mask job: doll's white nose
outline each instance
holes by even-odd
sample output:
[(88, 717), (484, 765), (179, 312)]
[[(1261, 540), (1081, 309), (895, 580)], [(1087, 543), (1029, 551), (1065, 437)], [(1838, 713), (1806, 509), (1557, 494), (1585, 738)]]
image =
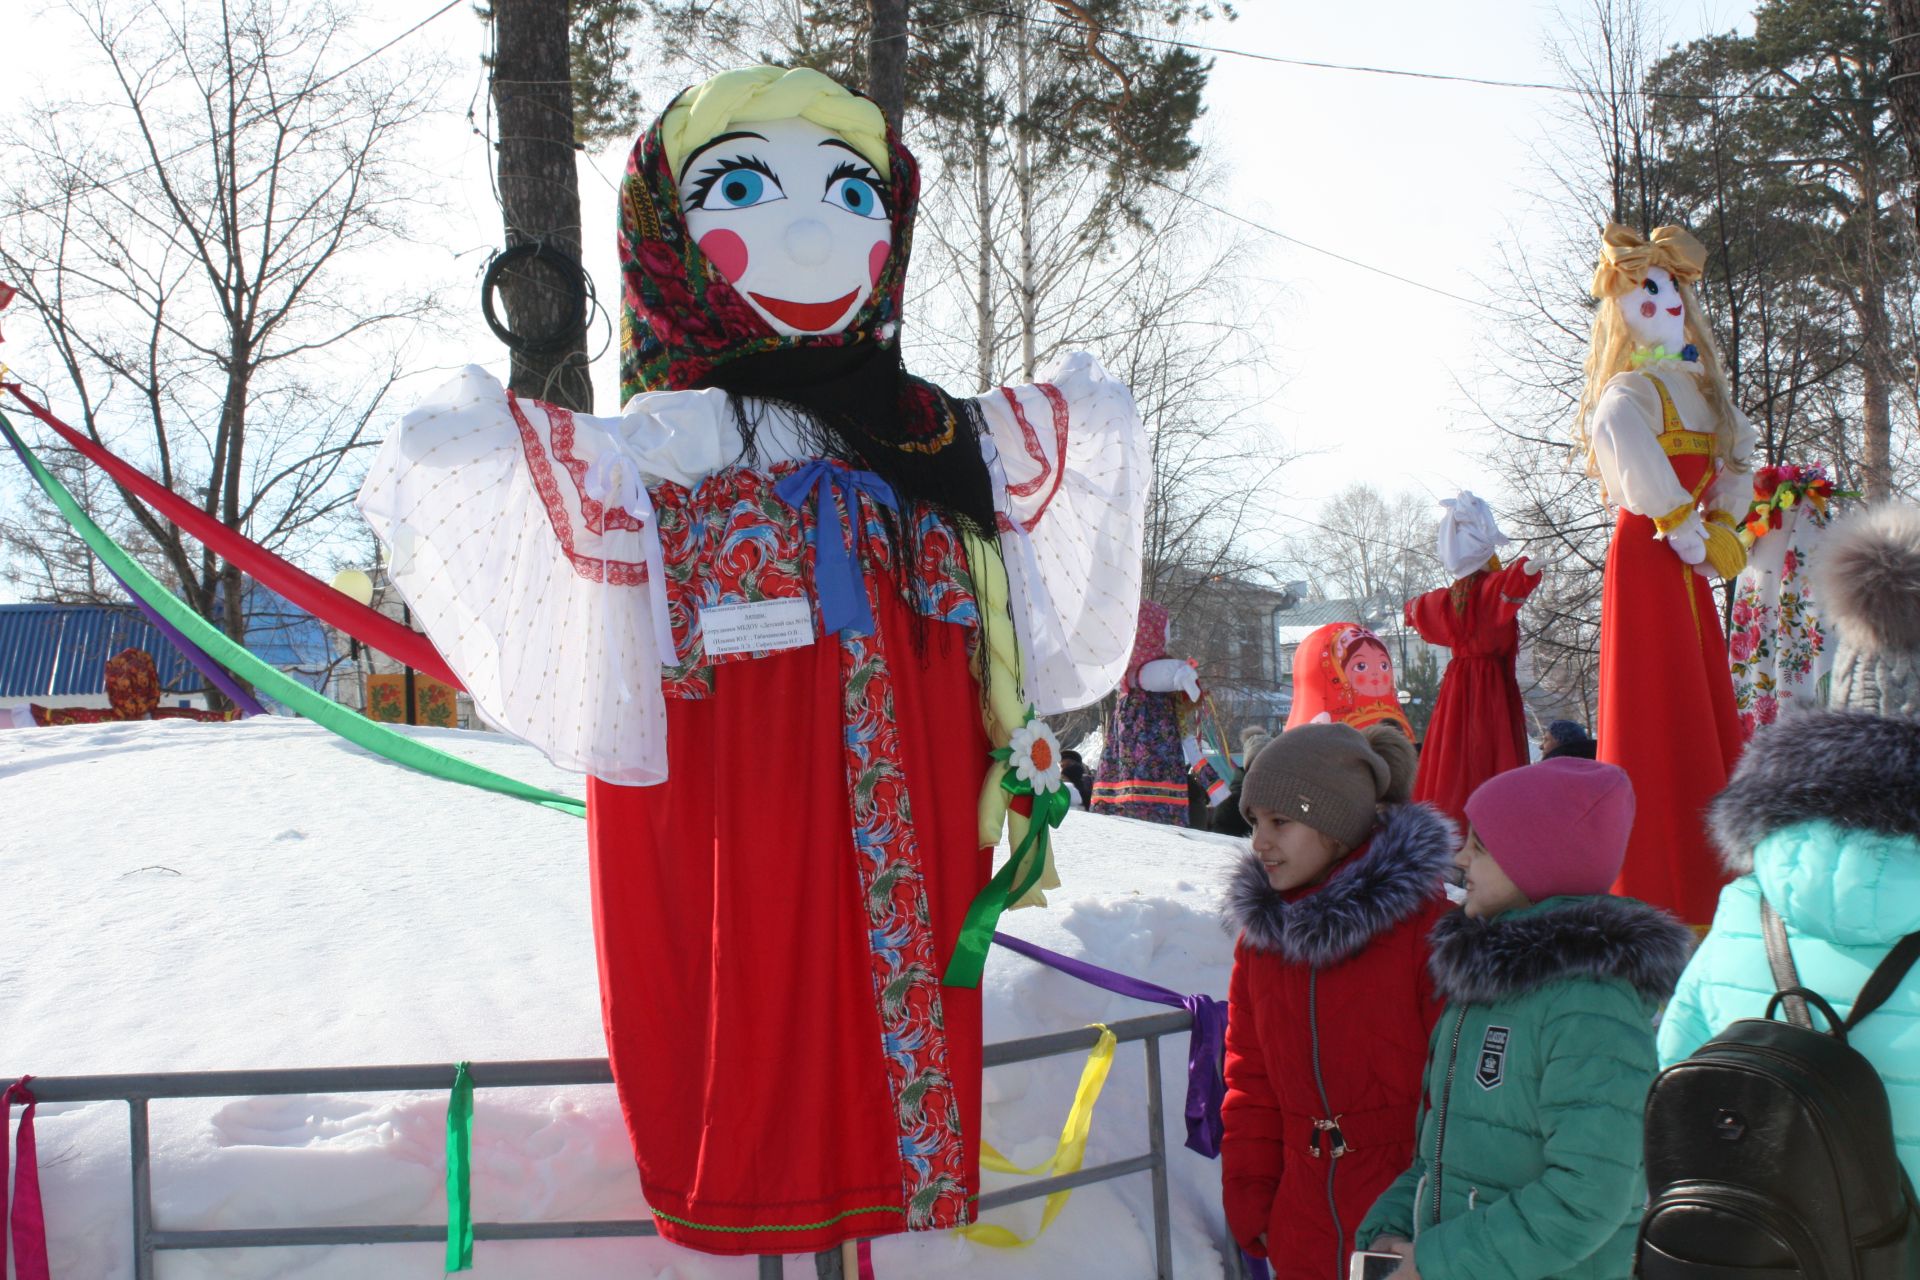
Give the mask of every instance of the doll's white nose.
[(809, 218), (791, 224), (784, 235), (787, 252), (796, 264), (805, 267), (815, 267), (824, 264), (830, 256), (832, 245), (831, 234), (825, 225), (818, 220)]

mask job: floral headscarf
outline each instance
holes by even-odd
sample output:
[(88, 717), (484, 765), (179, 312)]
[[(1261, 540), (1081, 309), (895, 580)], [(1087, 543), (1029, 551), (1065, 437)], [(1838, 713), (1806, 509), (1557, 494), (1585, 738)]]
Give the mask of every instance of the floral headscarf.
[(903, 296), (919, 188), (918, 164), (890, 126), (887, 135), (891, 249), (872, 291), (847, 327), (837, 333), (785, 335), (775, 332), (710, 261), (688, 231), (662, 131), (664, 114), (641, 135), (631, 153), (620, 193), (619, 253), (623, 280), (621, 400), (649, 390), (715, 387), (790, 405), (817, 428), (823, 451), (880, 474), (897, 492), (965, 518), (981, 532), (994, 528), (992, 491), (978, 442), (981, 428), (977, 407), (903, 371), (898, 343)]
[(1170, 618), (1169, 611), (1159, 603), (1142, 599), (1136, 626), (1136, 638), (1121, 688), (1124, 693), (1138, 690), (1138, 679), (1141, 668), (1147, 663), (1167, 656), (1167, 634)]

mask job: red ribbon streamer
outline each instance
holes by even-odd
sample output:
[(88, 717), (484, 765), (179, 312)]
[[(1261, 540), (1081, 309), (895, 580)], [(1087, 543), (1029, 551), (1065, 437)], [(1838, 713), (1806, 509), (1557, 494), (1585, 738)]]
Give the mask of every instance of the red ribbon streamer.
[[(0, 1094), (0, 1192), (4, 1192), (8, 1180), (7, 1131), (12, 1103), (17, 1099), (24, 1103), (18, 1131), (18, 1158), (11, 1205), (11, 1235), (16, 1280), (50, 1280), (35, 1138), (33, 1128), (36, 1101), (28, 1085), (32, 1077), (24, 1075)], [(0, 1232), (0, 1277), (6, 1274), (7, 1233)]]
[(230, 528), (121, 459), (83, 433), (62, 422), (24, 393), (19, 385), (8, 383), (3, 387), (73, 447), (170, 520), (255, 579), (323, 621), (376, 650), (457, 689), (465, 688), (425, 636), (350, 598)]

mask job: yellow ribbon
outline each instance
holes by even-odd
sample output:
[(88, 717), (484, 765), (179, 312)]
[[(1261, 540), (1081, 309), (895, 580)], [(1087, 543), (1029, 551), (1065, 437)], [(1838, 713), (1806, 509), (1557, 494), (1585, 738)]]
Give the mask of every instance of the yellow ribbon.
[[(1076, 1172), (1082, 1167), (1089, 1138), (1092, 1112), (1110, 1071), (1117, 1041), (1116, 1036), (1105, 1026), (1096, 1023), (1101, 1035), (1088, 1057), (1056, 1150), (1050, 1159), (1028, 1169), (1016, 1166), (987, 1142), (981, 1143), (981, 1168), (994, 1172), (1022, 1176), (1056, 1176)], [(1043, 1235), (1067, 1204), (1071, 1190), (1051, 1192), (1045, 1199), (1039, 1226), (1032, 1237), (1024, 1238), (998, 1224), (980, 1222), (957, 1228), (958, 1234), (977, 1243), (997, 1248), (1026, 1248)]]
[(1600, 257), (1591, 285), (1591, 295), (1597, 299), (1618, 298), (1643, 285), (1651, 268), (1666, 269), (1679, 283), (1690, 284), (1702, 276), (1706, 260), (1706, 250), (1691, 233), (1679, 226), (1664, 226), (1655, 229), (1651, 237), (1643, 237), (1631, 228), (1612, 222), (1604, 229)]

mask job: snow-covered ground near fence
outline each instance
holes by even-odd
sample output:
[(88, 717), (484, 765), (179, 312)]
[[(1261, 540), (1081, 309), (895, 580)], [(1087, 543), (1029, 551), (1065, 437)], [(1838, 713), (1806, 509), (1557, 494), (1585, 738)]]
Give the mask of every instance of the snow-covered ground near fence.
[[(426, 778), (382, 761), (303, 721), (273, 718), (219, 726), (175, 721), (6, 731), (0, 743), (0, 1076), (602, 1056), (582, 823), (536, 806)], [(444, 1222), (444, 1093), (166, 1101), (153, 1104), (154, 1199), (159, 1226), (177, 1228)], [(1078, 812), (1059, 831), (1057, 859), (1064, 883), (1047, 908), (1011, 912), (1001, 927), (1029, 940), (1177, 990), (1225, 996), (1232, 948), (1216, 914), (1233, 842)], [(480, 1092), (475, 1113), (474, 1199), (480, 1221), (642, 1216), (645, 1211), (613, 1092), (606, 1088)], [(1081, 1189), (1044, 1237), (1027, 1250), (995, 1251), (947, 1235), (883, 1238), (874, 1249), (879, 1280), (990, 1276), (1042, 1280), (1153, 1274), (1149, 1182), (1145, 1174)], [(131, 1275), (125, 1106), (42, 1106), (37, 1127), (54, 1275), (62, 1280), (108, 1280)], [(705, 1257), (652, 1239), (479, 1244), (477, 1278), (741, 1280), (756, 1274), (752, 1260)], [(985, 975), (987, 1039), (1000, 1040), (1156, 1012), (996, 948)], [(1222, 1277), (1226, 1268), (1219, 1166), (1182, 1148), (1186, 1036), (1162, 1045), (1175, 1264), (1181, 1277)], [(443, 1265), (440, 1245), (161, 1254), (160, 1277), (431, 1277)], [(987, 1071), (985, 1135), (1024, 1167), (1050, 1157), (1083, 1063), (1077, 1055)], [(1144, 1051), (1124, 1044), (1093, 1119), (1090, 1165), (1146, 1150)], [(496, 735), (418, 729), (432, 743), (504, 773), (577, 795), (582, 786), (524, 745)], [(1037, 1201), (991, 1215), (1026, 1235), (1038, 1224)]]

